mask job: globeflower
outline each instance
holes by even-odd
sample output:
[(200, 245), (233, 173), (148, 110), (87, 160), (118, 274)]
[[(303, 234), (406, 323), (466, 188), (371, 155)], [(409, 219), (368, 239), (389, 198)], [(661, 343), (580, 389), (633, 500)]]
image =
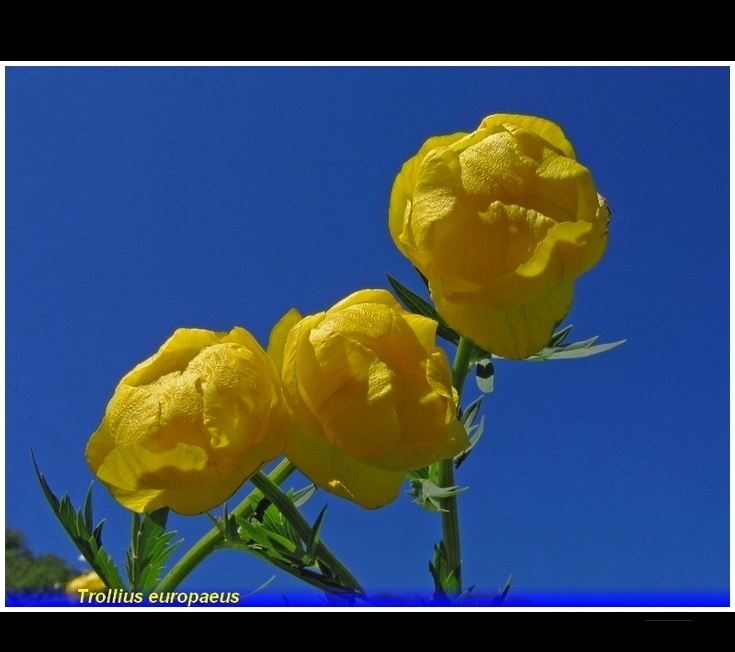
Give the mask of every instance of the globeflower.
[(265, 463), (282, 453), (287, 432), (288, 418), (282, 407), (282, 394), (276, 367), (251, 334), (239, 327), (225, 334), (199, 329), (178, 329), (163, 345), (157, 353), (137, 366), (120, 381), (108, 405), (103, 420), (86, 447), (86, 458), (93, 471), (122, 505), (136, 512), (149, 512), (164, 506), (182, 514), (201, 513), (220, 504)]
[(99, 576), (94, 570), (90, 572), (73, 578), (66, 584), (65, 591), (68, 596), (72, 598), (78, 598), (80, 589), (85, 589), (91, 592), (107, 591), (107, 587)]
[(272, 330), (269, 352), (281, 367), (285, 398), (292, 413), (292, 424), (284, 453), (295, 466), (316, 484), (330, 492), (369, 508), (382, 507), (396, 498), (407, 472), (456, 455), (470, 446), (465, 430), (457, 419), (457, 395), (451, 384), (449, 363), (443, 350), (435, 345), (436, 321), (406, 312), (386, 290), (362, 290), (351, 295), (324, 312), (302, 318), (293, 310)]
[(403, 166), (394, 183), (389, 206), (389, 228), (396, 246), (428, 280), (431, 296), (439, 313), (452, 328), (488, 351), (506, 358), (523, 359), (543, 348), (571, 307), (575, 279), (596, 264), (605, 250), (610, 212), (604, 199), (598, 193), (589, 170), (577, 162), (572, 146), (558, 126), (544, 118), (498, 113), (485, 118), (475, 132), (432, 137)]

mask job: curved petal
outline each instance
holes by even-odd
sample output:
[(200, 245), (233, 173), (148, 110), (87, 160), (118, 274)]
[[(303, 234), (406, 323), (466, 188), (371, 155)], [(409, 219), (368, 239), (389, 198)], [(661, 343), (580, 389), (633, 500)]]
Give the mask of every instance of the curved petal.
[(547, 119), (533, 116), (514, 114), (494, 114), (484, 119), (477, 131), (489, 130), (498, 125), (517, 126), (539, 135), (564, 153), (565, 156), (575, 159), (575, 153), (572, 145), (568, 140), (559, 126)]
[(284, 352), (288, 336), (291, 330), (302, 318), (301, 314), (295, 309), (291, 309), (278, 321), (271, 331), (267, 348), (267, 353), (273, 361), (279, 374), (279, 376), (283, 368)]
[(422, 146), (419, 151), (404, 164), (393, 185), (390, 198), (389, 209), (389, 228), (395, 242), (399, 243), (399, 248), (408, 244), (405, 239), (405, 221), (407, 209), (409, 210), (413, 200), (414, 189), (417, 183), (418, 171), (421, 164), (427, 153), (434, 149), (449, 146), (464, 137), (466, 133), (460, 132), (454, 134), (429, 138)]
[(294, 419), (285, 450), (285, 456), (314, 483), (341, 497), (346, 498), (368, 509), (379, 508), (393, 501), (397, 497), (405, 477), (405, 472), (384, 471), (359, 461), (312, 432), (298, 421)]
[(87, 445), (86, 457), (95, 475), (106, 485), (117, 500), (134, 511), (145, 512), (166, 506), (182, 514), (195, 514), (211, 509), (225, 500), (262, 465), (282, 452), (287, 434), (288, 420), (282, 404), (281, 384), (275, 365), (249, 333), (240, 327), (226, 333), (181, 328), (150, 358), (139, 365), (120, 382), (108, 406), (105, 417)]
[(450, 323), (461, 324), (460, 334), (470, 339), (491, 353), (508, 359), (523, 359), (542, 349), (549, 342), (554, 329), (564, 318), (570, 309), (573, 297), (573, 282), (569, 281), (532, 300), (505, 310), (494, 310), (475, 305), (464, 304), (453, 302), (438, 294), (434, 297), (439, 311)]

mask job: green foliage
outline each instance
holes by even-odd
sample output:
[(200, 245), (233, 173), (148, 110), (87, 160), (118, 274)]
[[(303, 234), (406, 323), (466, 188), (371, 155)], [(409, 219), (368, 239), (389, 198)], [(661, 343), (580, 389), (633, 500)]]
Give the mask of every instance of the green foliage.
[(457, 346), (459, 342), (459, 335), (452, 329), (446, 323), (433, 306), (425, 300), (410, 290), (390, 275), (386, 274), (388, 280), (396, 295), (399, 300), (408, 311), (428, 317), (438, 322), (437, 335)]
[(5, 582), (6, 592), (13, 593), (27, 593), (62, 594), (67, 582), (79, 574), (79, 571), (70, 566), (60, 557), (53, 553), (49, 553), (36, 556), (27, 546), (22, 532), (14, 528), (6, 529), (5, 540)]
[(458, 417), (465, 429), (471, 445), (464, 451), (454, 458), (454, 465), (456, 469), (464, 462), (478, 442), (484, 431), (484, 418), (483, 416), (477, 424), (473, 423), (479, 413), (483, 397), (480, 396), (467, 407), (464, 411), (460, 410)]
[(626, 342), (626, 340), (603, 344), (595, 344), (598, 338), (598, 335), (587, 340), (566, 344), (564, 342), (571, 331), (573, 325), (570, 325), (553, 335), (548, 345), (527, 359), (531, 361), (540, 361), (554, 359), (571, 359), (589, 357), (615, 348)]
[(429, 562), (429, 570), (434, 581), (434, 600), (447, 601), (460, 590), (460, 585), (457, 577), (459, 569), (449, 567), (448, 557), (444, 541), (440, 541), (434, 548), (434, 555), (433, 560)]
[(407, 473), (407, 477), (409, 481), (409, 489), (408, 493), (412, 496), (413, 502), (429, 511), (443, 511), (441, 507), (441, 499), (457, 495), (467, 490), (467, 487), (452, 486), (450, 487), (441, 487), (437, 484), (438, 478), (434, 477), (435, 475), (433, 471), (437, 465), (432, 465), (432, 467), (427, 467)]
[(259, 488), (266, 491), (269, 495), (258, 500), (249, 516), (229, 515), (225, 506), (222, 520), (216, 521), (222, 532), (226, 546), (248, 552), (274, 565), (288, 573), (326, 592), (327, 596), (349, 602), (362, 595), (362, 591), (351, 578), (344, 576), (344, 570), (321, 543), (320, 534), (327, 506), (322, 509), (313, 525), (309, 525), (298, 512), (297, 505), (301, 504), (313, 494), (313, 486), (298, 492), (291, 490), (285, 494), (270, 491), (267, 482), (256, 478)]
[(97, 526), (93, 526), (91, 484), (88, 490), (82, 508), (75, 510), (68, 495), (64, 494), (60, 500), (54, 495), (32, 456), (33, 463), (37, 477), (46, 498), (54, 513), (74, 543), (88, 562), (108, 588), (125, 588), (122, 580), (112, 559), (102, 546), (102, 529), (105, 521), (100, 522)]
[(155, 588), (163, 572), (166, 562), (183, 540), (171, 543), (171, 539), (175, 536), (176, 531), (166, 532), (165, 529), (169, 508), (163, 508), (142, 516), (134, 512), (130, 543), (126, 557), (126, 569), (131, 591), (148, 591)]

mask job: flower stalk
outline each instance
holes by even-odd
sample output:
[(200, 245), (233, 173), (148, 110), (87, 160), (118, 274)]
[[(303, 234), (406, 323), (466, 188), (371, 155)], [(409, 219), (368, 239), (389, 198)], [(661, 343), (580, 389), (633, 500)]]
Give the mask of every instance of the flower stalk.
[[(456, 582), (456, 594), (460, 595), (462, 586), (461, 565), (462, 561), (461, 554), (459, 517), (457, 495), (453, 494), (439, 499), (441, 515), (442, 539), (446, 548), (448, 566), (454, 574)], [(452, 383), (458, 393), (458, 406), (460, 405), (462, 389), (472, 362), (472, 355), (475, 345), (468, 339), (461, 336), (457, 349), (452, 370)], [(455, 486), (454, 467), (454, 460), (450, 458), (442, 461), (435, 465), (438, 487), (449, 488)]]
[[(279, 489), (278, 484), (265, 474), (258, 473), (251, 478), (251, 482), (259, 489), (262, 494), (274, 504), (295, 529), (304, 542), (308, 542), (312, 536), (312, 528), (301, 514), (292, 501)], [(355, 590), (358, 594), (363, 595), (364, 591), (357, 580), (347, 568), (322, 541), (316, 540), (314, 547), (315, 558), (326, 565), (340, 580), (340, 584), (346, 588)]]
[[(155, 588), (157, 592), (175, 589), (207, 556), (219, 548), (224, 547), (225, 539), (222, 528), (214, 527), (194, 544), (187, 552), (171, 569)], [(232, 516), (246, 518), (252, 516), (258, 498), (263, 496), (261, 490), (255, 489), (231, 512)], [(268, 474), (269, 482), (278, 488), (296, 469), (288, 459), (284, 459)]]

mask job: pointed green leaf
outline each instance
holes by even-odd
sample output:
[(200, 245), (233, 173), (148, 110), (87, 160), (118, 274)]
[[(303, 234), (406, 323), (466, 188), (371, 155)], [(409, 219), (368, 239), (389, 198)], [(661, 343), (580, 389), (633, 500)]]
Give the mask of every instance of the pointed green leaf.
[(176, 532), (166, 532), (164, 527), (168, 514), (168, 509), (164, 508), (148, 514), (141, 514), (133, 513), (130, 541), (126, 556), (126, 570), (131, 590), (145, 591), (155, 588), (162, 575), (167, 561), (182, 541), (171, 542)]
[(481, 407), (483, 396), (480, 396), (471, 403), (459, 414), (458, 419), (465, 427), (467, 429), (472, 426), (472, 424)]
[(406, 476), (408, 480), (416, 479), (421, 480), (429, 478), (429, 467), (425, 467), (408, 472)]
[(387, 278), (397, 297), (408, 311), (430, 318), (437, 322), (437, 335), (457, 346), (459, 342), (459, 336), (454, 330), (450, 328), (432, 305), (428, 302), (404, 286), (398, 281), (388, 274), (386, 274)]
[(306, 553), (310, 558), (314, 558), (316, 555), (316, 547), (318, 543), (321, 529), (325, 515), (326, 515), (327, 505), (325, 505), (318, 515), (311, 529), (309, 538), (306, 542)]
[(305, 504), (317, 491), (317, 487), (315, 484), (311, 484), (293, 493), (292, 500), (295, 507), (299, 508)]
[(454, 465), (456, 470), (465, 461), (478, 442), (484, 431), (484, 417), (482, 417), (479, 423), (468, 428), (465, 426), (470, 443), (470, 446), (454, 458)]
[(509, 575), (503, 588), (493, 600), (492, 603), (495, 604), (500, 604), (504, 602), (511, 587), (512, 583), (512, 575), (513, 574)]
[(570, 344), (552, 349), (547, 348), (543, 349), (526, 360), (535, 361), (557, 359), (572, 359), (589, 357), (610, 350), (619, 346), (628, 340), (624, 340), (598, 345), (592, 345), (599, 338), (595, 337), (584, 341)]
[(457, 597), (456, 602), (459, 604), (468, 600), (472, 592), (475, 588), (475, 584), (466, 589)]
[(453, 487), (440, 487), (430, 479), (420, 479), (416, 478), (410, 480), (408, 493), (413, 497), (413, 502), (430, 511), (443, 511), (441, 507), (441, 499), (457, 495), (467, 490), (467, 487), (451, 486)]
[(109, 588), (126, 588), (113, 561), (102, 546), (101, 534), (104, 521), (92, 528), (91, 486), (88, 491), (83, 506), (79, 511), (75, 511), (68, 495), (64, 494), (60, 500), (56, 497), (38, 467), (34, 456), (31, 450), (32, 461), (37, 478), (46, 499), (57, 518), (73, 542), (85, 558), (92, 568)]
[(553, 334), (552, 337), (547, 346), (547, 348), (553, 348), (561, 345), (570, 333), (572, 329), (572, 324), (559, 331)]
[(86, 529), (90, 530), (94, 529), (92, 518), (92, 483), (90, 483), (85, 498), (83, 506), (84, 514), (84, 525)]
[(265, 549), (269, 548), (269, 541), (262, 528), (257, 522), (250, 522), (245, 519), (239, 519), (238, 517), (239, 532), (238, 532), (240, 540), (249, 544), (250, 545), (255, 544)]
[(457, 577), (456, 569), (449, 569), (448, 558), (444, 542), (440, 541), (434, 548), (434, 558), (429, 564), (429, 569), (433, 579), (435, 589), (434, 598), (441, 601), (447, 600), (460, 589)]

